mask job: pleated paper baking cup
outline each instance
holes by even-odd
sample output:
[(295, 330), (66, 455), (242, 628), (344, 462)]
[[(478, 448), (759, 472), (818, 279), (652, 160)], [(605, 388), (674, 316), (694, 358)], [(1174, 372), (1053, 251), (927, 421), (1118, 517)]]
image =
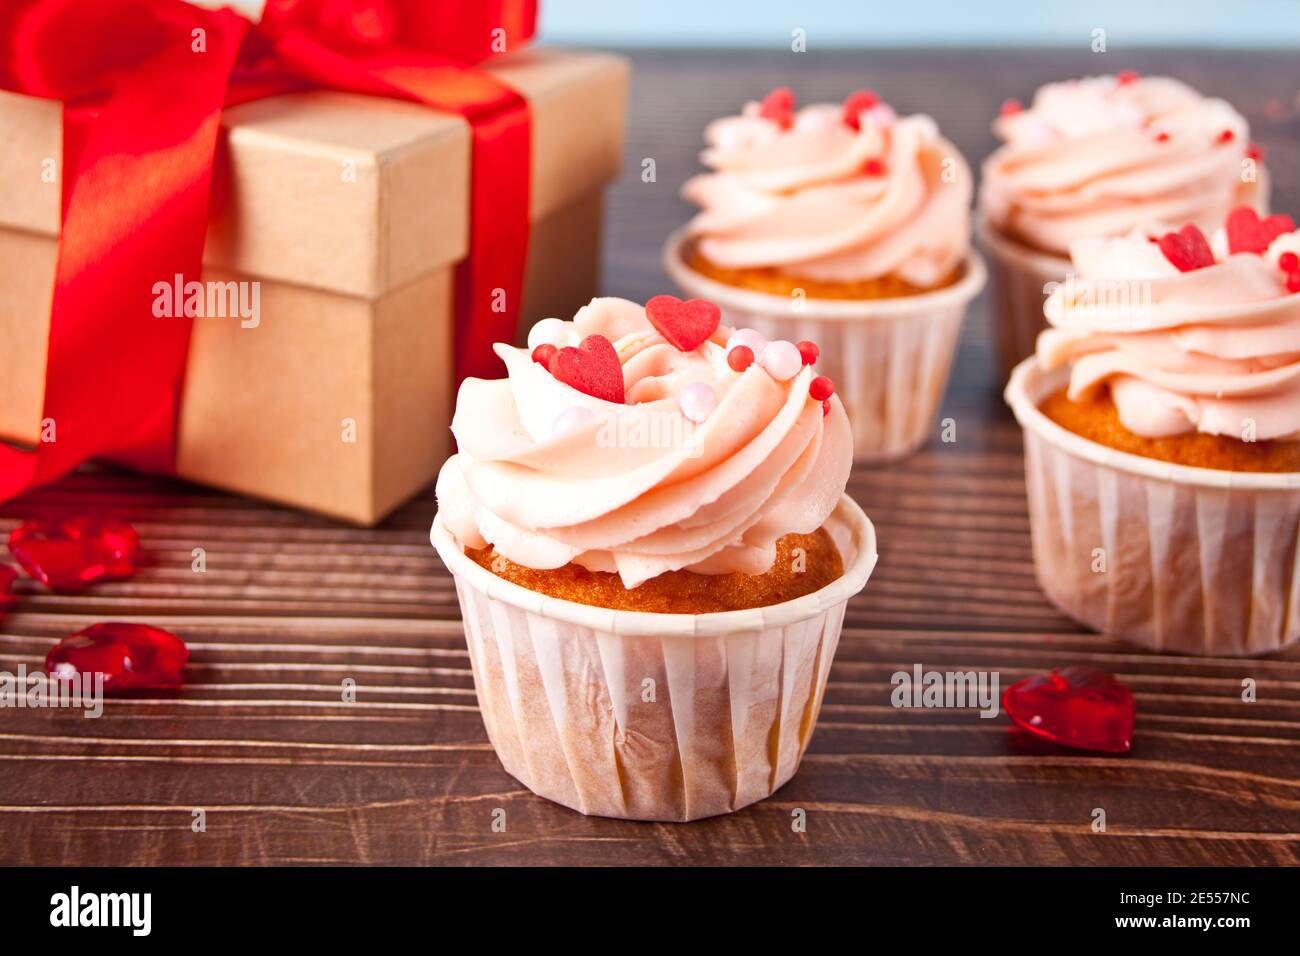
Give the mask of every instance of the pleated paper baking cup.
[(1068, 383), (1068, 368), (1045, 375), (1033, 358), (1015, 368), (1005, 395), (1024, 429), (1026, 475), (1035, 569), (1042, 591), (1065, 613), (1088, 626), (1158, 651), (1200, 655), (1250, 656), (1275, 652), (1300, 638), (1300, 567), (1296, 559), (1300, 531), (1300, 473), (1244, 473), (1182, 466), (1117, 451), (1074, 434), (1051, 421), (1038, 409), (1042, 400)]
[(742, 289), (713, 280), (688, 267), (682, 255), (683, 234), (679, 231), (665, 244), (664, 261), (670, 276), (688, 296), (711, 300), (721, 307), (724, 325), (753, 328), (770, 340), (815, 341), (821, 349), (818, 370), (832, 379), (850, 420), (856, 460), (867, 462), (892, 461), (914, 452), (933, 434), (937, 411), (946, 387), (967, 306), (984, 285), (986, 273), (982, 259), (972, 251), (966, 261), (962, 277), (955, 284), (930, 293), (880, 300), (801, 300)]
[(981, 244), (989, 256), (991, 280), (992, 308), (991, 324), (994, 334), (1001, 380), (1005, 381), (1018, 363), (1035, 353), (1037, 336), (1046, 326), (1043, 308), (1047, 296), (1045, 288), (1048, 282), (1061, 282), (1071, 269), (1070, 259), (1034, 251), (1001, 235), (981, 220), (977, 226)]
[(498, 577), (468, 558), (438, 517), (430, 539), (453, 574), (462, 612), (478, 700), (489, 738), (505, 769), (533, 792), (584, 814), (643, 820), (686, 821), (727, 813), (769, 796), (795, 774), (816, 723), (848, 599), (863, 588), (877, 560), (874, 528), (860, 508), (845, 496), (825, 525), (844, 558), (845, 573), (813, 594), (770, 607), (700, 615), (641, 613), (592, 607), (538, 594)]

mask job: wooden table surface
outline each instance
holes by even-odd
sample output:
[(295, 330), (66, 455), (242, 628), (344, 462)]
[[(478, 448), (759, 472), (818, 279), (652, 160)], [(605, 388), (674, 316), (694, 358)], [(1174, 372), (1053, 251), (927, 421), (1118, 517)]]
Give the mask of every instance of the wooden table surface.
[[(0, 863), (864, 864), (1293, 864), (1300, 860), (1300, 652), (1247, 661), (1153, 655), (1083, 630), (1054, 610), (1034, 585), (1019, 436), (994, 380), (984, 295), (973, 307), (943, 412), (958, 424), (955, 444), (935, 444), (893, 468), (856, 469), (849, 490), (877, 523), (881, 561), (865, 592), (851, 602), (817, 730), (798, 776), (771, 799), (727, 817), (685, 825), (632, 823), (584, 817), (533, 796), (500, 768), (479, 719), (454, 590), (426, 538), (434, 507), (430, 492), (375, 530), (359, 530), (206, 489), (125, 474), (85, 473), (0, 507), (0, 533), (31, 515), (112, 509), (136, 523), (154, 563), (135, 578), (74, 597), (51, 595), (24, 579), (21, 609), (0, 621), (0, 669), (37, 668), (54, 640), (100, 619), (135, 619), (171, 629), (188, 641), (193, 656), (184, 689), (110, 701), (101, 720), (57, 710), (0, 710)], [(975, 165), (993, 148), (988, 124), (1000, 103), (1052, 78), (1132, 68), (1173, 73), (1238, 103), (1276, 170), (1275, 207), (1300, 211), (1300, 132), (1293, 53), (1088, 53), (1081, 39), (1079, 52), (969, 52), (743, 53), (637, 53), (626, 169), (610, 203), (604, 290), (641, 300), (670, 288), (658, 264), (659, 244), (690, 213), (675, 191), (694, 169), (703, 124), (782, 83), (806, 99), (839, 99), (852, 88), (871, 85), (904, 111), (929, 111)], [(893, 709), (889, 674), (919, 662), (929, 669), (997, 670), (1004, 686), (1034, 671), (1080, 662), (1110, 670), (1134, 688), (1140, 713), (1134, 749), (1124, 757), (1088, 756), (1027, 742), (1002, 718), (982, 720), (973, 711)], [(807, 833), (791, 832), (791, 809), (808, 810)], [(359, 684), (356, 704), (339, 702), (345, 677)], [(1258, 681), (1258, 702), (1239, 700), (1245, 677)], [(207, 549), (207, 573), (190, 570), (195, 546)], [(640, 181), (642, 159), (656, 159), (657, 182)], [(494, 809), (507, 810), (507, 832), (493, 832)], [(1107, 831), (1092, 832), (1092, 812), (1106, 811)], [(195, 809), (206, 811), (206, 832), (192, 832)]]

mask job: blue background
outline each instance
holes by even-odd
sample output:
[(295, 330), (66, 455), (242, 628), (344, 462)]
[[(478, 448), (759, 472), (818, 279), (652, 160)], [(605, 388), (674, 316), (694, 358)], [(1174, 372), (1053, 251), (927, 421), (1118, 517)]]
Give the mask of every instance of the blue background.
[[(830, 0), (542, 0), (541, 38), (553, 43), (578, 45), (789, 48), (791, 30), (799, 26), (807, 30), (808, 48), (891, 46), (1057, 46), (1087, 49), (1094, 29), (1105, 28), (1108, 53), (1138, 46), (1277, 47), (1300, 48), (1300, 3), (1295, 0), (999, 0), (896, 0), (890, 2)], [(1296, 79), (1300, 86), (1300, 59)]]

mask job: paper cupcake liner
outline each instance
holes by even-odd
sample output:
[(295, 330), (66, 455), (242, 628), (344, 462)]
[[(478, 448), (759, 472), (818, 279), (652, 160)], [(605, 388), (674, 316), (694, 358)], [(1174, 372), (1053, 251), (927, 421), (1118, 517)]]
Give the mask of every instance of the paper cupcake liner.
[(817, 592), (789, 602), (751, 610), (696, 615), (639, 613), (592, 607), (541, 595), (498, 577), (469, 559), (438, 518), (430, 538), (454, 577), (464, 621), (478, 701), (490, 741), (507, 772), (537, 794), (585, 814), (642, 820), (685, 821), (731, 812), (770, 795), (795, 774), (816, 722), (848, 599), (862, 589), (877, 560), (874, 528), (860, 508), (845, 496), (825, 524), (845, 560), (845, 574)]
[(1043, 312), (1047, 283), (1063, 280), (1072, 267), (1069, 259), (1033, 251), (999, 234), (981, 220), (977, 227), (981, 245), (989, 253), (992, 301), (991, 325), (993, 329), (1000, 376), (1004, 382), (1018, 363), (1035, 353), (1038, 334), (1047, 327)]
[(1300, 473), (1246, 473), (1187, 467), (1121, 452), (1083, 438), (1055, 424), (1038, 409), (1042, 400), (1067, 384), (1068, 368), (1045, 375), (1032, 358), (1015, 368), (1005, 394), (1024, 430), (1027, 489), (1036, 575), (1044, 592), (1064, 613), (1090, 627), (1159, 651), (1201, 655), (1247, 656), (1275, 652), (1300, 638), (1300, 569), (1296, 548), (1300, 535)]
[(688, 296), (708, 299), (720, 305), (725, 325), (753, 328), (769, 339), (814, 340), (822, 350), (817, 369), (832, 379), (850, 420), (856, 460), (873, 463), (898, 459), (918, 449), (932, 435), (937, 411), (945, 390), (967, 306), (984, 285), (986, 274), (982, 259), (972, 251), (967, 258), (962, 278), (954, 285), (929, 293), (891, 299), (855, 301), (796, 299), (737, 288), (703, 276), (689, 267), (681, 255), (683, 236), (679, 230), (666, 243), (663, 260), (670, 275)]

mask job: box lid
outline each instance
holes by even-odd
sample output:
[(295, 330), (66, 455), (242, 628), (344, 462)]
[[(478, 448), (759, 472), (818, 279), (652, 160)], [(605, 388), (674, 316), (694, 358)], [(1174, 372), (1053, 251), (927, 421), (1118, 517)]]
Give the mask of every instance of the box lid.
[[(468, 246), (470, 131), (465, 119), (412, 103), (345, 93), (317, 91), (282, 95), (230, 108), (224, 113), (219, 170), (225, 181), (215, 190), (204, 264), (242, 274), (373, 298), (463, 258)], [(532, 48), (497, 58), (486, 67), (528, 98), (533, 115), (531, 215), (538, 220), (615, 178), (621, 162), (628, 69), (625, 59), (595, 52)], [(10, 146), (0, 153), (0, 225), (48, 235), (59, 232), (60, 184), (50, 173), (61, 157), (61, 103), (0, 91), (0, 128), (5, 128)]]

